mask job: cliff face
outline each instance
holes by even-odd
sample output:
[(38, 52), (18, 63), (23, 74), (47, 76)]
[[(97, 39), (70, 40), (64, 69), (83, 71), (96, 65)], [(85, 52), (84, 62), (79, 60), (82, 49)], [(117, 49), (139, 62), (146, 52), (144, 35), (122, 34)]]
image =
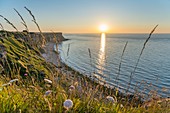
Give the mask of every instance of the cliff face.
[(56, 33), (56, 38), (57, 38), (59, 42), (66, 40), (63, 36), (62, 33)]
[[(59, 43), (65, 40), (68, 40), (64, 38), (62, 34), (62, 32), (51, 33), (50, 31), (50, 33), (46, 32), (47, 33), (43, 33), (43, 36), (47, 39), (45, 40), (49, 42), (50, 41), (55, 42), (59, 42)], [(31, 37), (36, 38), (34, 39), (38, 40), (36, 39), (41, 37), (40, 33), (30, 32)]]

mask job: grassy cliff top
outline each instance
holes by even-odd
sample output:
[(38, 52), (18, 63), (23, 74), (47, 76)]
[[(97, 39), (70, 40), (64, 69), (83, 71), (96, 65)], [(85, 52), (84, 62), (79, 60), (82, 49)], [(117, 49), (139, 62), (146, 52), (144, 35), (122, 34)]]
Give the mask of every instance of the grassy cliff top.
[(4, 32), (0, 32), (0, 95), (0, 111), (3, 112), (52, 112), (73, 112), (71, 113), (80, 112), (106, 112), (110, 113), (115, 112), (133, 113), (148, 112), (170, 112), (170, 105), (167, 101), (161, 102), (156, 101), (152, 100), (150, 103), (146, 103), (145, 107), (141, 104), (135, 104), (139, 102), (134, 99), (130, 102), (128, 101), (128, 97), (118, 98), (118, 91), (112, 92), (111, 90), (104, 88), (104, 86), (94, 83), (85, 77), (81, 76), (76, 72), (65, 66), (61, 68), (57, 68), (53, 65), (45, 60), (41, 55), (40, 51), (40, 46), (30, 43), (30, 39), (26, 40), (22, 38), (23, 34), (19, 35), (19, 37), (15, 37), (13, 33)]

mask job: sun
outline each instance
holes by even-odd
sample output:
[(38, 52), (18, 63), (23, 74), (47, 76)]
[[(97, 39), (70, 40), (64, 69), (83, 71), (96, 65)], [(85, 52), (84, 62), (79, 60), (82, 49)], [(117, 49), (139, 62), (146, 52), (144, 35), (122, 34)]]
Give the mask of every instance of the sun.
[(99, 26), (99, 30), (102, 32), (106, 32), (108, 30), (108, 26), (106, 24), (102, 24)]

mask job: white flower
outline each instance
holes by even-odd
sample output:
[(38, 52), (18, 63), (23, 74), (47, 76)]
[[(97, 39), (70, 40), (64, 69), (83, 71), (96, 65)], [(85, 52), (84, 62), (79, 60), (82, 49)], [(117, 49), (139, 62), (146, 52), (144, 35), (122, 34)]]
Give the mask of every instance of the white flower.
[(117, 101), (111, 96), (107, 96), (106, 98), (109, 102), (116, 103)]
[(65, 107), (68, 111), (69, 108), (72, 108), (73, 104), (72, 100), (68, 99), (64, 101), (66, 102), (63, 103), (64, 109)]
[(52, 81), (48, 79), (44, 79), (44, 81), (49, 83), (52, 84)]
[(9, 83), (12, 83), (16, 81), (20, 81), (17, 79), (12, 79), (14, 80), (10, 80)]
[(50, 93), (51, 95), (51, 92), (53, 91), (49, 90), (45, 92), (44, 96), (48, 96)]

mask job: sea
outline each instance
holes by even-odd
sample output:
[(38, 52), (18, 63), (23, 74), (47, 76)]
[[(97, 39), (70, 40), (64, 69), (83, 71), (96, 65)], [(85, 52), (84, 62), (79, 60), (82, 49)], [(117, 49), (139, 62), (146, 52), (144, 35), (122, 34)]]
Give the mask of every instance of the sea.
[(57, 47), (60, 53), (60, 57), (63, 62), (69, 66), (82, 74), (91, 78), (96, 81), (109, 87), (116, 88), (120, 90), (121, 92), (130, 93), (140, 94), (147, 98), (154, 95), (162, 97), (170, 97), (170, 34), (153, 34), (148, 41), (146, 41), (150, 34), (111, 34), (105, 33), (91, 34), (85, 33), (87, 34), (64, 34), (64, 37), (71, 40), (64, 41)]

